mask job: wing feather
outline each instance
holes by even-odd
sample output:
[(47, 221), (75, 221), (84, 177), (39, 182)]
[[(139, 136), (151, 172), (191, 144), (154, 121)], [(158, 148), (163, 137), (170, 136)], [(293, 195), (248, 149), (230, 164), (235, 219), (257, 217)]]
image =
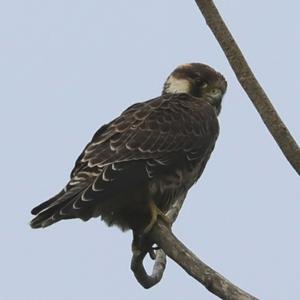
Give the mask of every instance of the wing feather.
[(106, 165), (116, 162), (154, 158), (159, 158), (171, 152), (185, 151), (187, 152), (199, 149), (209, 149), (214, 144), (218, 134), (218, 123), (217, 118), (213, 109), (206, 101), (183, 94), (170, 94), (153, 99), (143, 103), (139, 103), (126, 110), (123, 114), (108, 125), (103, 126), (95, 135), (78, 159), (71, 176), (81, 169), (88, 166), (91, 167), (96, 166), (100, 168)]

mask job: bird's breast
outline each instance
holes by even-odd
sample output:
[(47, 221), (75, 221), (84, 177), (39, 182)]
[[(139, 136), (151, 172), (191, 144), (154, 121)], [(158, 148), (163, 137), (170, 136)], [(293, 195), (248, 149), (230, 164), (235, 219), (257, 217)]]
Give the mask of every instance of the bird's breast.
[(185, 167), (177, 168), (171, 172), (161, 175), (149, 182), (149, 190), (150, 194), (153, 198), (157, 205), (162, 211), (167, 212), (172, 205), (173, 205), (177, 198), (186, 193), (197, 180), (200, 176), (203, 170), (203, 165), (202, 161), (195, 161), (188, 163)]

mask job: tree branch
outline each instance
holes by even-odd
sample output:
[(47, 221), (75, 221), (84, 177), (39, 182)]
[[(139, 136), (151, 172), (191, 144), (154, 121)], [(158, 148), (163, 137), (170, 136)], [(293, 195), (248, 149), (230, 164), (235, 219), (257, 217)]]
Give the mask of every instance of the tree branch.
[(180, 242), (166, 226), (159, 220), (153, 227), (153, 228), (149, 234), (152, 240), (156, 242), (159, 247), (172, 259), (178, 264), (190, 275), (206, 287), (211, 292), (222, 299), (227, 300), (257, 300), (257, 299), (239, 288), (208, 266), (193, 254), (184, 244)]
[(296, 142), (285, 125), (280, 118), (268, 97), (253, 74), (242, 53), (215, 6), (213, 0), (195, 0), (207, 23), (223, 50), (238, 80), (259, 113), (262, 119), (278, 145), (287, 159), (300, 176), (300, 149)]
[[(206, 287), (211, 292), (222, 299), (227, 300), (257, 300), (257, 299), (234, 285), (229, 281), (204, 263), (191, 252), (184, 244), (180, 242), (166, 226), (159, 219), (158, 221), (149, 234), (148, 238), (159, 246), (160, 250), (157, 251), (154, 265), (151, 276), (147, 274), (143, 265), (143, 261), (148, 251), (140, 252), (141, 253), (134, 252), (132, 257), (131, 268), (138, 282), (145, 288), (150, 288), (159, 282), (161, 279), (166, 266), (166, 255), (168, 256), (181, 266), (187, 273)], [(184, 201), (186, 195), (184, 195), (174, 203), (167, 213), (168, 218), (173, 222), (176, 220)]]
[[(258, 82), (247, 63), (243, 55), (226, 26), (212, 0), (195, 0), (205, 19), (222, 48), (238, 80), (246, 92), (256, 108), (265, 124), (286, 157), (298, 174), (300, 174), (300, 150), (297, 144), (280, 118), (263, 89)], [(148, 251), (133, 254), (131, 268), (140, 284), (145, 288), (149, 288), (158, 283), (161, 279), (166, 266), (166, 254), (177, 263), (190, 275), (206, 287), (211, 292), (222, 299), (229, 300), (258, 300), (255, 297), (245, 292), (208, 266), (193, 254), (184, 244), (179, 241), (167, 227), (159, 220), (158, 220), (147, 237), (161, 248), (156, 253), (154, 268), (150, 276), (144, 270), (143, 261)], [(175, 203), (170, 209), (167, 215), (173, 223), (176, 219), (184, 200), (185, 196)]]

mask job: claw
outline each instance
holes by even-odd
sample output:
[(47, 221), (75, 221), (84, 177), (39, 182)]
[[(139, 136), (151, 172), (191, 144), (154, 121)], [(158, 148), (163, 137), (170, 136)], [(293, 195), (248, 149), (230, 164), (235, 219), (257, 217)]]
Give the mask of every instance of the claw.
[(148, 252), (151, 259), (154, 260), (156, 259), (156, 253), (154, 249), (152, 247)]

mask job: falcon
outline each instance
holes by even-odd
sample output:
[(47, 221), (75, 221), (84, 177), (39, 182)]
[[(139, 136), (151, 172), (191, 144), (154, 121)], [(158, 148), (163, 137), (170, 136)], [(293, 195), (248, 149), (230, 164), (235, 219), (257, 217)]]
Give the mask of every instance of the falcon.
[(226, 91), (227, 83), (222, 75), (207, 65), (198, 63), (192, 63), (179, 66), (171, 73), (164, 84), (161, 96), (144, 102), (134, 104), (127, 109), (118, 117), (98, 130), (78, 158), (71, 173), (69, 182), (58, 194), (32, 209), (33, 218), (30, 224), (32, 228), (43, 228), (64, 219), (79, 218), (86, 221), (93, 217), (100, 217), (109, 225), (117, 225), (123, 230), (131, 229), (134, 234), (145, 234), (149, 232), (160, 216), (168, 224), (166, 213), (176, 199), (185, 197), (188, 191), (201, 175), (214, 148), (219, 131), (218, 121), (217, 117), (220, 112), (222, 98)]

